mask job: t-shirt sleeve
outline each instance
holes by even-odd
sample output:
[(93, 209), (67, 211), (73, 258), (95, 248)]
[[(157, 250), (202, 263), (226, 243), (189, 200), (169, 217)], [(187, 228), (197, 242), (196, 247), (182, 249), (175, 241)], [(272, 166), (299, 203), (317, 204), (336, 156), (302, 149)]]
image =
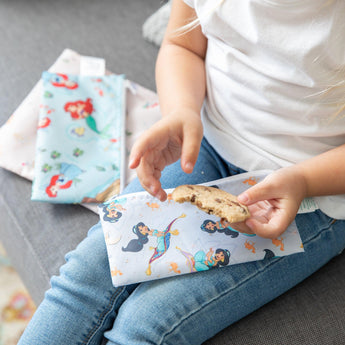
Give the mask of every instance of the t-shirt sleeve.
[(187, 5), (193, 8), (194, 8), (194, 0), (183, 0)]

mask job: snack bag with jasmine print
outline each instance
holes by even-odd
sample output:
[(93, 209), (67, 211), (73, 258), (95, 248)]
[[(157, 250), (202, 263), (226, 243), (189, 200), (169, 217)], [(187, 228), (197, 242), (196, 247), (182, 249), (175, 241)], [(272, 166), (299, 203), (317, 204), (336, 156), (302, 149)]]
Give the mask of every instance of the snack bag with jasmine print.
[(42, 74), (43, 86), (43, 91), (38, 124), (35, 161), (35, 174), (32, 191), (32, 200), (58, 203), (101, 202), (121, 192), (123, 181), (124, 154), (125, 88), (123, 75), (92, 76), (70, 75), (45, 72)]
[[(145, 192), (122, 195), (112, 198), (99, 206), (99, 213), (106, 242), (109, 264), (114, 287), (151, 280), (198, 272), (251, 261), (262, 260), (303, 252), (303, 246), (295, 221), (291, 224), (281, 237), (272, 240), (251, 234), (241, 233), (232, 228), (230, 223), (212, 214), (208, 214), (189, 202), (180, 204), (172, 199), (172, 189), (168, 189), (168, 201), (162, 202)], [(210, 182), (206, 184), (237, 195), (264, 178), (271, 171), (255, 171)]]

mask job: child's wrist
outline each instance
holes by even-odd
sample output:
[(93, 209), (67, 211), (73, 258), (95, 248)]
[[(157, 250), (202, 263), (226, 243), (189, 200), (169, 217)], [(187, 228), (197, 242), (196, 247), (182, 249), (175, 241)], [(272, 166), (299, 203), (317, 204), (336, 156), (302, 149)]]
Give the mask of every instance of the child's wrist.
[(304, 168), (301, 165), (297, 164), (290, 167), (284, 168), (282, 169), (286, 169), (287, 173), (291, 174), (291, 178), (295, 186), (294, 190), (296, 191), (296, 197), (301, 201), (307, 197), (310, 196), (309, 193), (309, 189), (308, 182)]

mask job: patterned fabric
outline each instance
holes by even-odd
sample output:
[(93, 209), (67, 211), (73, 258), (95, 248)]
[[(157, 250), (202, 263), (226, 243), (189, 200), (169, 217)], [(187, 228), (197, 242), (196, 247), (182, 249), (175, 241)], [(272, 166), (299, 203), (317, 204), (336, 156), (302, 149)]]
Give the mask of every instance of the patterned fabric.
[(124, 77), (115, 75), (97, 77), (59, 74), (44, 72), (42, 76), (43, 82), (43, 95), (40, 107), (36, 152), (35, 178), (33, 185), (32, 200), (36, 200), (63, 203), (88, 202), (100, 202), (119, 193), (121, 170), (123, 163), (122, 139), (124, 135)]
[[(29, 180), (34, 180), (35, 154), (35, 150), (37, 135), (37, 126), (40, 109), (43, 81), (41, 79), (0, 129), (0, 166), (21, 176)], [(125, 139), (126, 149), (126, 156), (129, 155), (130, 150), (135, 140), (149, 127), (161, 117), (160, 110), (158, 101), (158, 97), (156, 93), (131, 81), (126, 80), (127, 87), (126, 92), (126, 135)], [(50, 72), (68, 75), (78, 75), (80, 71), (80, 62), (81, 56), (76, 52), (66, 48), (49, 70)], [(126, 168), (124, 184), (128, 184), (135, 176), (135, 170)], [(83, 205), (97, 213), (97, 203), (87, 203)]]
[[(190, 203), (178, 204), (171, 199), (171, 190), (167, 190), (168, 196), (168, 201), (162, 203), (145, 192), (129, 194), (113, 198), (99, 206), (99, 213), (106, 242), (111, 273), (114, 286), (119, 286), (177, 275), (196, 272), (229, 265), (303, 252), (303, 246), (295, 222), (292, 223), (282, 236), (274, 240), (262, 238), (258, 236), (240, 233), (232, 228), (230, 224), (223, 221), (213, 215), (209, 215)], [(258, 171), (238, 175), (207, 183), (237, 195), (264, 178), (269, 171)]]

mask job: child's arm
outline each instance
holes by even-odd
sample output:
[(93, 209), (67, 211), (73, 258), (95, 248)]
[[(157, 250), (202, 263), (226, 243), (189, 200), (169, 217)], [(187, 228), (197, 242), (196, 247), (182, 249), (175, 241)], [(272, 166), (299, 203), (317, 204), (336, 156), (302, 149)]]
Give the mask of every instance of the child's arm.
[(181, 158), (181, 167), (187, 173), (191, 173), (198, 155), (203, 134), (203, 130), (200, 118), (200, 112), (205, 95), (206, 86), (204, 61), (207, 43), (206, 38), (198, 27), (186, 33), (179, 34), (175, 31), (195, 18), (195, 11), (181, 0), (173, 0), (171, 15), (165, 36), (158, 57), (156, 65), (156, 79), (162, 115), (162, 119), (152, 127), (135, 143), (131, 153), (129, 168), (136, 168), (138, 177), (143, 187), (150, 193), (162, 201), (168, 197), (162, 188), (159, 179), (163, 168)]
[(275, 238), (281, 235), (286, 229), (290, 223), (294, 220), (301, 202), (306, 197), (330, 195), (345, 194), (345, 144), (339, 147), (290, 167), (280, 169), (270, 175), (260, 183), (252, 187), (238, 197), (239, 201), (249, 206), (251, 213), (253, 217), (249, 219), (243, 224), (238, 224), (238, 229), (242, 231), (255, 233), (263, 237)]

